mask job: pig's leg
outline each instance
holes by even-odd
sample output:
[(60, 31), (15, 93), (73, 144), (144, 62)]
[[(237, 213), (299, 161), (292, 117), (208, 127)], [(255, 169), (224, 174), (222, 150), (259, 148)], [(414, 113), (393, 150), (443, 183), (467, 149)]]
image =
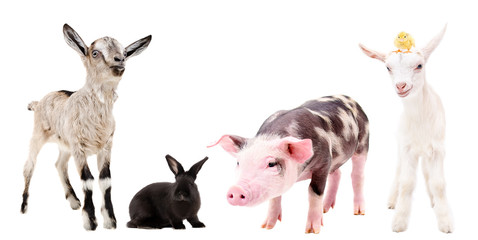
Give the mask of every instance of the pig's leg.
[(410, 148), (402, 148), (399, 154), (400, 173), (399, 178), (399, 185), (398, 200), (396, 204), (396, 210), (394, 218), (392, 224), (392, 230), (396, 232), (402, 232), (406, 230), (408, 226), (408, 223), (411, 210), (411, 200), (412, 194), (416, 184), (416, 170), (418, 163), (418, 155), (410, 153)]
[(335, 171), (329, 174), (327, 182), (328, 188), (324, 203), (324, 213), (328, 212), (330, 208), (334, 208), (335, 204), (336, 196), (340, 180), (341, 174), (340, 170), (336, 169)]
[(277, 220), (281, 221), (282, 216), (281, 215), (281, 196), (280, 196), (270, 200), (269, 204), (269, 208), (267, 217), (265, 221), (262, 225), (262, 228), (271, 229), (276, 225)]
[(446, 196), (446, 189), (444, 175), (443, 162), (445, 154), (442, 149), (434, 149), (432, 157), (423, 157), (423, 168), (427, 170), (429, 178), (427, 182), (428, 188), (431, 195), (430, 197), (432, 202), (435, 213), (437, 218), (439, 230), (445, 233), (450, 233), (454, 230), (453, 223), (451, 213)]
[(365, 164), (367, 157), (367, 152), (363, 152), (359, 154), (354, 154), (352, 158), (352, 165), (353, 163), (351, 178), (352, 178), (352, 182), (354, 193), (354, 215), (365, 215), (365, 204), (363, 194), (364, 171)]
[(309, 206), (308, 217), (306, 225), (306, 233), (319, 233), (321, 225), (323, 225), (323, 195), (327, 178), (327, 174), (313, 173), (311, 181), (309, 188)]

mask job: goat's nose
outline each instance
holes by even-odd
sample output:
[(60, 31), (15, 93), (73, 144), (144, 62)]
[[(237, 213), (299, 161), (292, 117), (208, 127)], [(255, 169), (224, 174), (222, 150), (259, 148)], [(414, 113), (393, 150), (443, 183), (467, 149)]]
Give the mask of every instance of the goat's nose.
[(406, 88), (407, 84), (404, 82), (399, 82), (401, 83), (397, 83), (396, 86), (397, 90), (401, 92), (402, 91)]
[(114, 60), (114, 61), (119, 62), (123, 62), (124, 60), (124, 58), (120, 57), (116, 57), (115, 55)]

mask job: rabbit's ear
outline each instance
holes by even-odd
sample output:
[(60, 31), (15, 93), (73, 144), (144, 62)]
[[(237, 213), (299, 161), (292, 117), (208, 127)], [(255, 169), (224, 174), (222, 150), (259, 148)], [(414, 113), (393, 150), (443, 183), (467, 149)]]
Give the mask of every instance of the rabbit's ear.
[(208, 160), (208, 157), (205, 157), (204, 159), (200, 161), (195, 164), (188, 170), (188, 174), (192, 176), (195, 179), (197, 175), (197, 174), (200, 170), (201, 169), (203, 164)]
[(176, 177), (179, 174), (184, 173), (184, 169), (180, 163), (175, 159), (171, 156), (169, 155), (167, 155), (165, 156), (170, 169), (174, 174)]

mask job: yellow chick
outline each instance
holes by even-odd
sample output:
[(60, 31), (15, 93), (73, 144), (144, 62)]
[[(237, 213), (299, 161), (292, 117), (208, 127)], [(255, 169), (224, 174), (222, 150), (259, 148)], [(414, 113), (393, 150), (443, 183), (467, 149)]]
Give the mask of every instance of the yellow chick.
[(410, 49), (413, 47), (415, 47), (415, 42), (411, 35), (405, 32), (400, 32), (394, 41), (394, 45), (399, 49), (395, 51), (392, 51), (396, 53), (401, 52), (402, 52), (401, 49), (405, 49), (408, 50), (403, 53), (411, 53)]

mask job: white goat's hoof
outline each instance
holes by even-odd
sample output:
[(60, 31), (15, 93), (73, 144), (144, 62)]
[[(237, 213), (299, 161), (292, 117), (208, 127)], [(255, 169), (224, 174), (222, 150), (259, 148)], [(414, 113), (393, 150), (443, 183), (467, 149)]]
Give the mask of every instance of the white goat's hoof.
[(448, 219), (443, 219), (445, 220), (439, 220), (438, 223), (438, 227), (441, 232), (446, 233), (452, 233), (454, 229), (454, 227), (452, 221)]
[(402, 232), (406, 231), (408, 226), (408, 222), (407, 219), (401, 216), (397, 216), (397, 214), (394, 218), (392, 225), (392, 230), (395, 232)]

